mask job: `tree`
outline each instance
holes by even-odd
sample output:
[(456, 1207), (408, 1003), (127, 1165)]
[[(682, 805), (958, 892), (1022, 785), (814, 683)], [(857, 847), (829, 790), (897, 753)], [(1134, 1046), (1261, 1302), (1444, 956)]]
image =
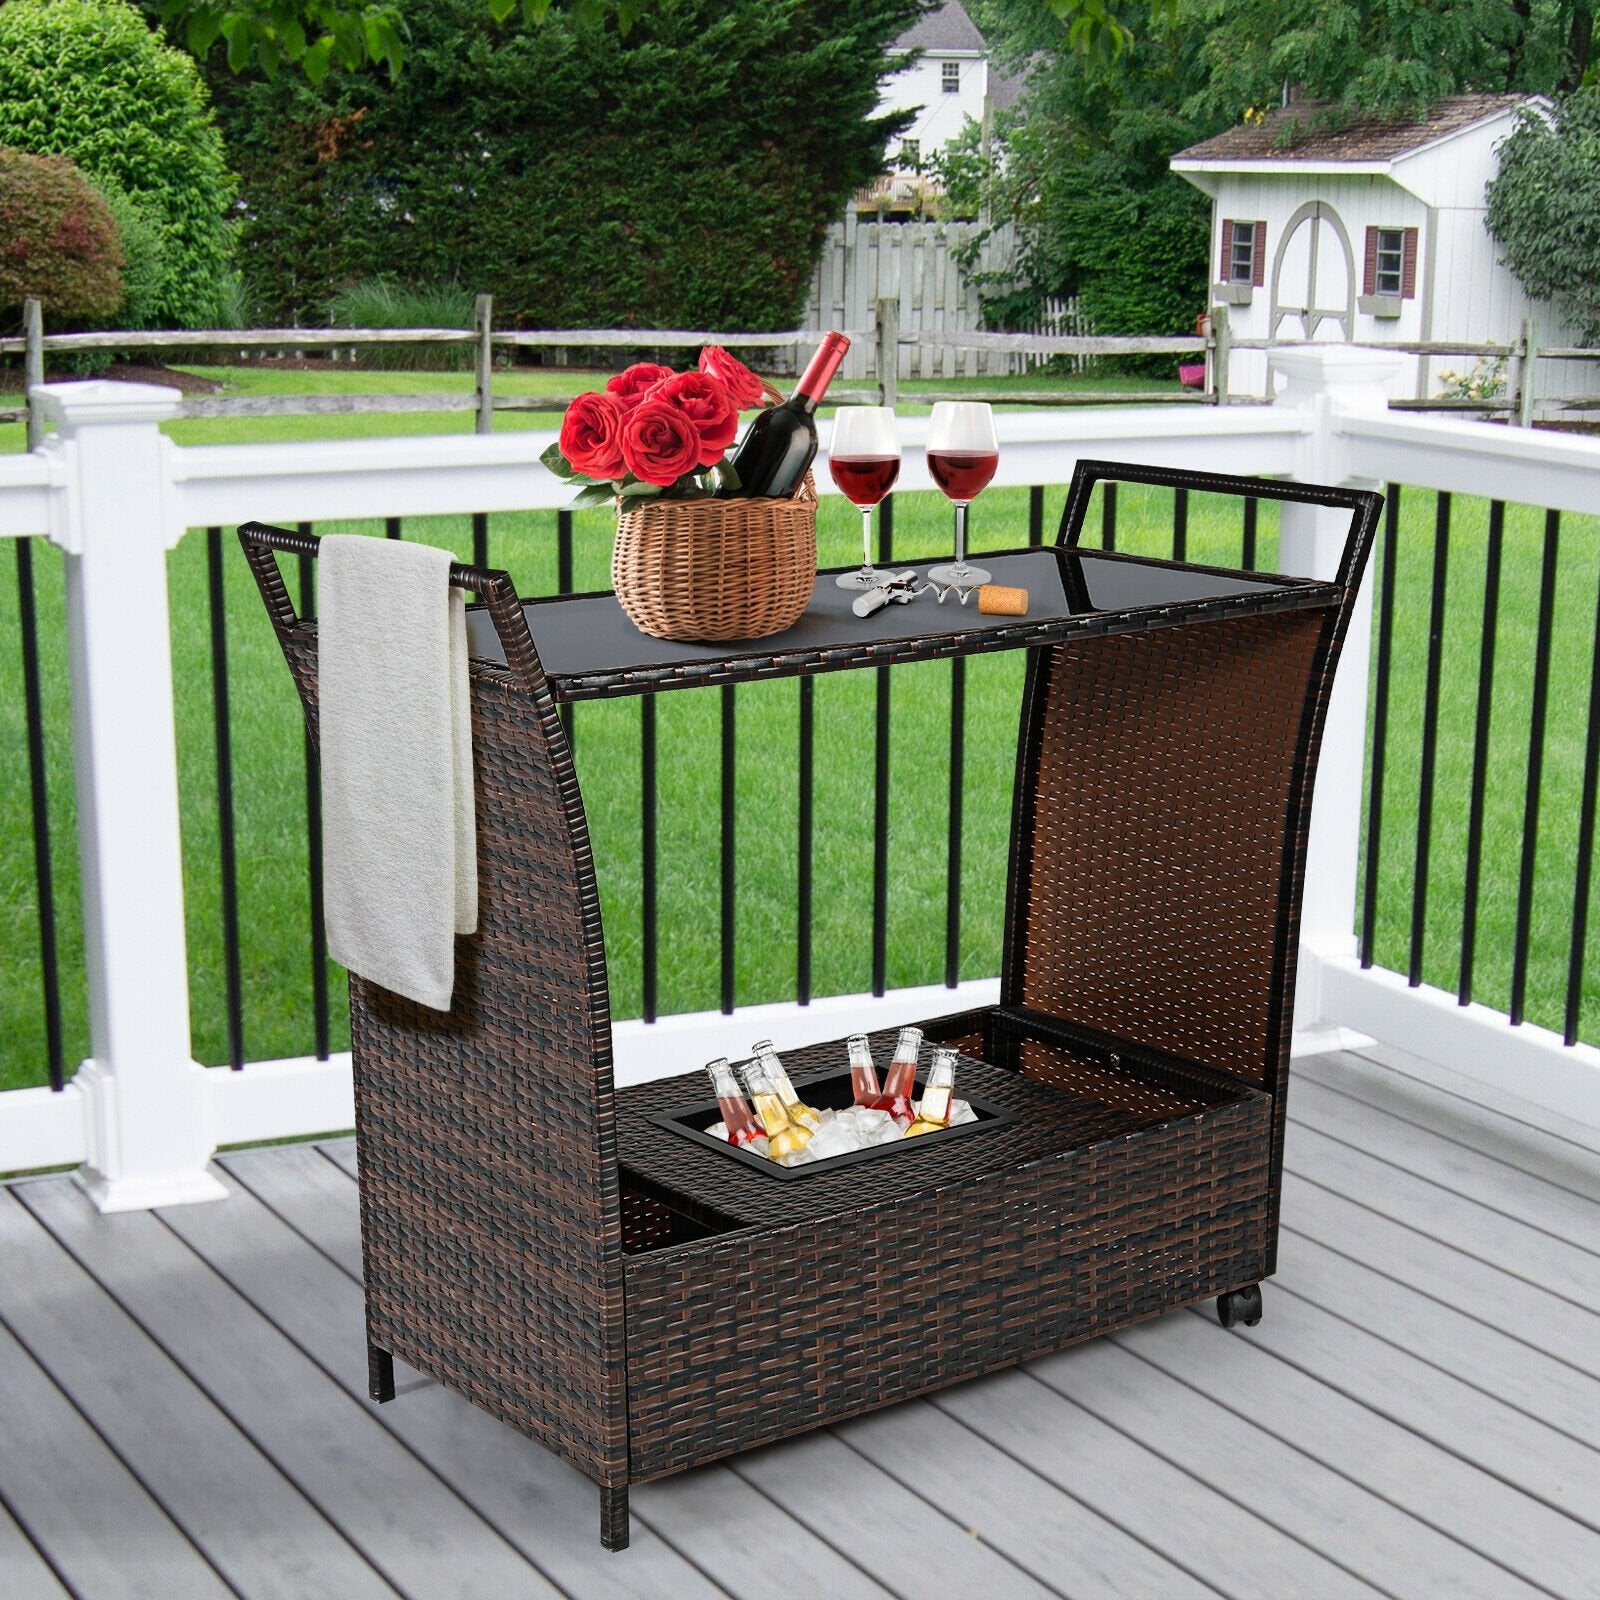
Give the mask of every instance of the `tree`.
[(164, 44), (135, 9), (119, 0), (10, 0), (0, 7), (0, 145), (70, 158), (93, 180), (121, 190), (161, 232), (162, 281), (150, 300), (148, 315), (171, 326), (207, 326), (229, 264), (231, 242), (226, 220), (234, 185), (196, 64), (187, 55)]
[(27, 298), (40, 300), (45, 315), (55, 321), (104, 318), (114, 312), (123, 301), (122, 257), (116, 223), (103, 198), (69, 160), (35, 156), (0, 147), (0, 216), (5, 244), (0, 251), (0, 315), (13, 319)]
[(791, 327), (798, 316), (826, 225), (881, 169), (884, 144), (906, 119), (874, 115), (887, 46), (917, 14), (921, 0), (672, 0), (641, 16), (624, 41), (611, 23), (553, 13), (542, 28), (500, 34), (475, 0), (430, 0), (414, 12), (407, 69), (397, 81), (373, 67), (332, 75), (317, 89), (295, 74), (254, 82), (213, 75), (231, 152), (242, 174), (245, 215), (240, 266), (269, 315), (319, 315), (335, 289), (379, 274), (413, 285), (454, 281), (496, 295), (497, 314), (535, 326)]
[(1600, 339), (1600, 86), (1593, 86), (1558, 100), (1548, 114), (1532, 106), (1521, 113), (1516, 127), (1502, 147), (1499, 173), (1488, 187), (1487, 227), (1505, 251), (1502, 259), (1534, 298), (1550, 300), (1577, 326), (1586, 342)]
[[(154, 0), (157, 15), (201, 59), (221, 41), (230, 70), (238, 72), (254, 65), (271, 77), (285, 64), (298, 65), (313, 84), (319, 86), (334, 67), (354, 70), (367, 63), (384, 65), (391, 75), (398, 75), (406, 57), (409, 14), (397, 0)], [(1115, 0), (1032, 0), (1076, 50), (1118, 55), (1134, 36)], [(612, 18), (620, 36), (626, 38), (639, 18), (653, 10), (652, 0), (484, 0), (479, 12), (501, 25), (516, 17), (530, 24), (541, 24), (553, 12), (585, 25)], [(1179, 0), (1143, 0), (1153, 14), (1172, 14)]]

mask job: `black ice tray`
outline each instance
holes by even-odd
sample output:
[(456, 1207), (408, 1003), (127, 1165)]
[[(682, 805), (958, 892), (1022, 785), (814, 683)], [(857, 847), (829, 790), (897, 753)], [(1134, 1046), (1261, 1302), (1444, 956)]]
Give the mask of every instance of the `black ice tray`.
[[(849, 1165), (907, 1154), (960, 1138), (981, 1134), (1014, 1121), (1018, 1112), (961, 1094), (958, 1080), (956, 1098), (969, 1100), (978, 1120), (918, 1136), (915, 1140), (900, 1140), (788, 1168), (764, 1156), (734, 1146), (703, 1131), (721, 1119), (721, 1112), (715, 1097), (696, 1100), (648, 1117), (652, 1124), (690, 1140), (778, 1181), (801, 1181), (810, 1176), (832, 1173)], [(842, 1109), (854, 1103), (849, 1070), (796, 1084), (804, 1102), (818, 1109)]]

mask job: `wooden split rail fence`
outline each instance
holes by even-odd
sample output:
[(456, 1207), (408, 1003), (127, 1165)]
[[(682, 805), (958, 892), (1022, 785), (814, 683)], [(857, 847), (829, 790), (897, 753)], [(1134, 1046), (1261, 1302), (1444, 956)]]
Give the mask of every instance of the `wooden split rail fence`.
[[(475, 382), (472, 392), (185, 397), (183, 418), (427, 412), (474, 412), (476, 432), (491, 433), (494, 411), (560, 412), (575, 394), (513, 395), (494, 392), (496, 353), (524, 349), (662, 350), (693, 349), (712, 343), (739, 350), (804, 352), (818, 339), (819, 329), (758, 332), (634, 329), (494, 330), (492, 296), (477, 296), (474, 328), (181, 330), (44, 334), (38, 302), (25, 302), (23, 335), (0, 338), (0, 357), (23, 355), (26, 387), (44, 382), (46, 354), (90, 351), (151, 352), (350, 351), (381, 345), (457, 345), (473, 347)], [(1227, 383), (1230, 351), (1284, 349), (1302, 343), (1232, 338), (1225, 306), (1215, 307), (1204, 335), (1149, 337), (991, 332), (900, 333), (898, 299), (879, 299), (873, 328), (841, 331), (876, 345), (878, 382), (866, 389), (832, 389), (830, 399), (843, 403), (896, 405), (899, 390), (898, 363), (888, 355), (904, 346), (1013, 353), (1039, 359), (1070, 358), (1075, 369), (1096, 358), (1162, 354), (1206, 365), (1203, 390), (1066, 392), (1048, 388), (919, 388), (907, 397), (920, 406), (945, 398), (1055, 407), (1116, 405), (1260, 403), (1259, 397), (1230, 394)], [(1536, 395), (1533, 377), (1539, 360), (1597, 360), (1600, 349), (1538, 348), (1534, 329), (1526, 323), (1516, 344), (1418, 342), (1369, 344), (1364, 347), (1428, 356), (1460, 356), (1513, 362), (1512, 379), (1503, 396), (1391, 400), (1391, 409), (1501, 414), (1526, 426), (1533, 418)], [(26, 404), (0, 408), (0, 422), (28, 419)], [(1594, 409), (1600, 402), (1567, 401), (1564, 409)]]

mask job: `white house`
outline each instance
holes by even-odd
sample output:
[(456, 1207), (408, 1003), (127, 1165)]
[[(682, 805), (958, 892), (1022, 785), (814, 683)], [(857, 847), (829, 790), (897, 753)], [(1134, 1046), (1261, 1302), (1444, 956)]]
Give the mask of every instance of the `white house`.
[[(1227, 304), (1233, 336), (1252, 339), (1387, 342), (1515, 342), (1531, 315), (1543, 347), (1580, 343), (1546, 303), (1531, 303), (1485, 228), (1486, 185), (1498, 168), (1498, 151), (1528, 96), (1478, 93), (1444, 98), (1422, 121), (1373, 118), (1329, 130), (1303, 131), (1281, 144), (1285, 124), (1310, 118), (1316, 106), (1294, 104), (1180, 151), (1169, 165), (1213, 199), (1211, 304)], [(1437, 395), (1444, 371), (1471, 372), (1471, 356), (1412, 357), (1393, 386), (1395, 397)], [(1540, 398), (1584, 395), (1596, 381), (1583, 362), (1540, 362), (1536, 382)], [(1265, 352), (1237, 351), (1228, 374), (1231, 392), (1263, 394), (1268, 380)]]
[(879, 115), (910, 108), (916, 114), (889, 160), (897, 172), (916, 172), (922, 162), (959, 136), (968, 118), (981, 124), (990, 83), (987, 46), (982, 34), (958, 0), (951, 0), (924, 15), (894, 42), (890, 55), (916, 58), (881, 82)]

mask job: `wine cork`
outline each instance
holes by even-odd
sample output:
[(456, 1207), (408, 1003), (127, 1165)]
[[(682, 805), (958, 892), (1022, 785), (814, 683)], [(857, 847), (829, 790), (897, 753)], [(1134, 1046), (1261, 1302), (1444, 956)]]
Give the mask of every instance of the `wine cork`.
[(1028, 592), (1025, 588), (987, 584), (980, 586), (977, 592), (979, 613), (995, 615), (1025, 616), (1028, 609)]

